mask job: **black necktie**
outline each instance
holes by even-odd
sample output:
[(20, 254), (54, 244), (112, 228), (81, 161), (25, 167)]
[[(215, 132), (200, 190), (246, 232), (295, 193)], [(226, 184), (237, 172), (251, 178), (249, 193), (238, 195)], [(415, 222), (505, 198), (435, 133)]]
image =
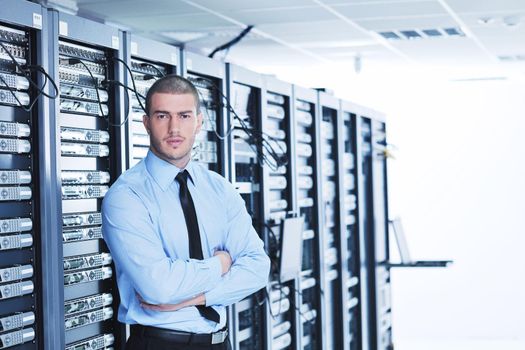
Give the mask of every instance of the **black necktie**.
[[(190, 258), (202, 260), (203, 258), (202, 247), (198, 223), (195, 209), (193, 201), (187, 185), (188, 173), (186, 169), (177, 175), (176, 179), (180, 185), (180, 200), (188, 232), (189, 248)], [(202, 305), (198, 305), (197, 308), (201, 316), (202, 316), (209, 320), (219, 323), (220, 321), (220, 316), (213, 308)]]

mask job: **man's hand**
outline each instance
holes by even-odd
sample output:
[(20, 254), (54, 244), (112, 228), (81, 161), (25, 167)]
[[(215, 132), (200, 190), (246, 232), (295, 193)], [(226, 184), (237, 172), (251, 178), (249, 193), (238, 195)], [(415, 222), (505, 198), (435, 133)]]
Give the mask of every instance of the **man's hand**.
[(203, 294), (198, 295), (195, 297), (177, 304), (150, 304), (144, 301), (140, 295), (136, 294), (142, 308), (149, 310), (161, 312), (165, 312), (176, 311), (183, 308), (191, 306), (201, 305), (205, 305), (206, 300), (205, 299), (205, 295)]
[(214, 256), (218, 256), (220, 258), (222, 269), (222, 275), (226, 274), (229, 271), (232, 264), (232, 260), (230, 255), (227, 251), (217, 250), (214, 252)]

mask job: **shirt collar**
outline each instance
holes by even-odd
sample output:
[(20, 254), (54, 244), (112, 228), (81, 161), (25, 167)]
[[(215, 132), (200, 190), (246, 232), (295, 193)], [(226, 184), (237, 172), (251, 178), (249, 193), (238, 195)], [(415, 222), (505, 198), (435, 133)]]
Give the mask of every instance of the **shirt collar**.
[[(147, 155), (145, 159), (146, 167), (148, 171), (158, 185), (165, 191), (167, 190), (179, 172), (183, 171), (185, 169), (181, 169), (170, 163), (162, 159), (161, 159), (150, 150), (149, 150)], [(189, 177), (193, 184), (195, 184), (195, 178), (196, 180), (194, 165), (191, 159), (185, 168), (189, 173)]]

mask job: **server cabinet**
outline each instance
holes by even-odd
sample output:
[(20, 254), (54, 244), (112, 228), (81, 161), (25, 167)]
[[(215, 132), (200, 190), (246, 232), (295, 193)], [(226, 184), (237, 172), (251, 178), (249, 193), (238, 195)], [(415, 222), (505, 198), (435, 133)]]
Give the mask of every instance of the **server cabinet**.
[(343, 265), (346, 265), (341, 256), (346, 249), (346, 242), (343, 238), (340, 213), (340, 162), (341, 154), (338, 140), (340, 136), (338, 126), (339, 120), (340, 100), (320, 90), (319, 94), (320, 146), (320, 162), (319, 173), (321, 184), (321, 196), (319, 200), (321, 215), (319, 220), (321, 229), (319, 233), (320, 239), (321, 253), (324, 258), (321, 268), (321, 279), (322, 301), (325, 313), (322, 318), (324, 339), (323, 349), (342, 349), (343, 320), (342, 316), (345, 306), (343, 302)]
[(342, 245), (341, 255), (342, 273), (342, 298), (343, 308), (341, 330), (342, 343), (340, 349), (358, 350), (362, 349), (362, 338), (363, 326), (361, 320), (361, 309), (364, 305), (361, 298), (360, 253), (359, 224), (359, 212), (357, 197), (358, 192), (357, 179), (356, 133), (357, 113), (360, 107), (346, 101), (341, 101), (341, 117), (338, 124), (338, 138), (340, 150), (339, 172), (340, 176), (339, 186), (340, 200), (341, 233)]
[(224, 64), (204, 56), (201, 56), (191, 52), (183, 51), (181, 56), (182, 68), (182, 75), (189, 80), (196, 86), (201, 102), (201, 112), (203, 116), (203, 125), (200, 133), (197, 135), (192, 153), (192, 159), (199, 162), (204, 165), (209, 169), (218, 173), (229, 179), (228, 156), (229, 135), (226, 117), (226, 69)]
[(381, 114), (370, 110), (363, 109), (358, 118), (359, 125), (356, 131), (356, 137), (358, 141), (359, 169), (359, 186), (360, 228), (362, 276), (366, 276), (361, 287), (362, 295), (366, 293), (366, 309), (363, 314), (367, 319), (367, 347), (362, 348), (374, 350), (378, 349), (385, 350), (393, 349), (392, 339), (390, 290), (390, 272), (388, 266), (384, 266), (389, 259), (387, 190), (386, 175), (386, 128), (384, 118)]
[[(40, 253), (41, 239), (45, 235), (40, 218), (40, 202), (45, 182), (42, 178), (45, 174), (44, 165), (40, 161), (43, 157), (43, 135), (39, 130), (46, 126), (43, 120), (46, 116), (42, 97), (38, 89), (46, 90), (34, 67), (45, 69), (42, 64), (48, 64), (43, 57), (44, 43), (42, 39), (43, 19), (41, 7), (34, 4), (4, 1), (0, 15), (0, 349), (14, 347), (25, 350), (42, 348), (43, 340), (42, 320), (44, 316), (42, 308), (42, 257)], [(48, 89), (48, 93), (57, 94)]]
[(308, 350), (321, 349), (324, 337), (321, 319), (324, 314), (324, 306), (321, 302), (321, 288), (324, 284), (324, 275), (320, 272), (323, 265), (322, 247), (320, 239), (319, 174), (319, 132), (320, 122), (318, 112), (318, 96), (315, 90), (294, 86), (293, 93), (293, 105), (295, 136), (296, 197), (299, 213), (305, 217), (303, 236), (303, 256), (302, 269), (299, 286), (299, 301), (297, 306), (300, 317), (299, 330), (301, 341), (299, 348)]
[(298, 327), (300, 320), (295, 310), (298, 303), (298, 278), (281, 280), (281, 273), (280, 254), (289, 252), (282, 251), (281, 239), (283, 220), (288, 216), (296, 216), (298, 213), (295, 201), (295, 161), (293, 157), (294, 138), (292, 112), (292, 85), (281, 81), (269, 76), (264, 77), (263, 103), (266, 111), (262, 117), (261, 127), (267, 137), (268, 142), (263, 153), (270, 164), (263, 166), (263, 177), (268, 185), (264, 186), (265, 210), (264, 217), (267, 218), (265, 225), (269, 233), (267, 245), (272, 267), (269, 289), (269, 313), (267, 326), (271, 336), (268, 340), (268, 349), (278, 350), (285, 349), (297, 349), (300, 341)]
[(111, 346), (121, 348), (123, 341), (123, 333), (117, 321), (117, 309), (119, 301), (114, 268), (109, 251), (102, 239), (100, 210), (103, 196), (122, 170), (124, 155), (122, 118), (125, 114), (123, 106), (123, 91), (117, 82), (123, 81), (122, 71), (117, 61), (122, 59), (122, 35), (117, 29), (69, 15), (49, 10), (51, 28), (49, 37), (54, 77), (59, 83), (60, 99), (51, 105), (52, 116), (55, 120), (55, 142), (57, 163), (50, 175), (59, 185), (60, 196), (56, 209), (61, 216), (53, 231), (47, 238), (59, 244), (57, 257), (60, 261), (57, 279), (63, 287), (62, 297), (55, 301), (54, 310), (63, 316), (61, 323), (64, 329), (60, 346), (54, 348), (76, 349), (80, 348), (103, 349)]
[[(245, 201), (248, 211), (252, 217), (254, 227), (266, 244), (268, 240), (264, 226), (265, 220), (264, 215), (263, 180), (261, 148), (254, 136), (261, 132), (261, 122), (263, 113), (262, 92), (263, 84), (261, 75), (232, 64), (227, 64), (227, 81), (228, 95), (231, 106), (228, 122), (231, 129), (230, 160), (230, 171), (231, 181)], [(256, 293), (231, 306), (230, 326), (232, 345), (235, 350), (254, 350), (265, 349), (267, 340), (271, 339), (270, 331), (266, 326), (267, 322), (268, 306), (260, 292)]]
[(145, 98), (148, 90), (158, 78), (162, 77), (167, 74), (180, 74), (180, 50), (176, 47), (136, 36), (129, 33), (124, 33), (124, 54), (125, 62), (123, 64), (127, 72), (125, 75), (125, 83), (127, 87), (124, 97), (124, 101), (128, 101), (128, 113), (125, 117), (126, 141), (127, 149), (126, 156), (126, 169), (131, 167), (146, 157), (149, 147), (149, 136), (143, 124), (143, 116), (145, 113)]

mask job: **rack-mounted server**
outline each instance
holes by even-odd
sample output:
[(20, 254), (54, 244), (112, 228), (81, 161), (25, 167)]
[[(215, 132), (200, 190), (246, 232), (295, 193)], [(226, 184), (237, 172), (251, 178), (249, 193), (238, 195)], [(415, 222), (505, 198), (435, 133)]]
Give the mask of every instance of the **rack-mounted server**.
[(42, 343), (42, 288), (41, 281), (42, 261), (40, 251), (42, 232), (40, 221), (40, 167), (41, 138), (39, 132), (39, 121), (43, 113), (43, 106), (37, 99), (37, 88), (42, 86), (35, 72), (24, 71), (25, 66), (41, 66), (42, 38), (42, 13), (41, 8), (32, 4), (24, 4), (14, 12), (12, 0), (2, 5), (8, 8), (0, 14), (0, 223), (0, 349), (15, 347), (22, 350), (38, 349)]
[(297, 329), (300, 319), (296, 317), (296, 306), (298, 302), (298, 278), (283, 281), (281, 271), (281, 260), (282, 248), (281, 239), (283, 220), (287, 217), (298, 214), (295, 202), (293, 159), (292, 155), (293, 139), (292, 99), (293, 90), (292, 85), (271, 77), (264, 77), (263, 108), (262, 128), (274, 153), (273, 159), (268, 151), (264, 151), (270, 164), (263, 167), (263, 182), (268, 185), (263, 186), (264, 192), (266, 225), (269, 233), (267, 247), (273, 267), (268, 288), (269, 292), (269, 308), (270, 314), (266, 326), (271, 337), (268, 341), (268, 349), (276, 350), (297, 348), (300, 340)]
[(322, 302), (324, 306), (323, 328), (325, 337), (324, 338), (323, 349), (342, 349), (342, 311), (344, 307), (342, 302), (343, 274), (342, 269), (344, 265), (341, 259), (342, 251), (346, 246), (346, 242), (342, 240), (339, 193), (340, 189), (339, 183), (340, 177), (339, 169), (340, 165), (339, 132), (338, 125), (340, 117), (339, 111), (340, 103), (338, 99), (320, 90), (319, 95), (319, 108), (320, 160), (319, 175), (321, 182), (321, 196), (319, 200), (321, 212), (321, 226), (320, 230), (321, 240), (322, 261), (321, 274)]
[[(62, 305), (65, 349), (82, 348), (83, 344), (92, 344), (93, 349), (119, 348), (122, 343), (120, 326), (116, 319), (119, 299), (111, 256), (101, 236), (101, 203), (106, 192), (122, 171), (123, 161), (122, 154), (121, 119), (126, 111), (122, 108), (124, 99), (123, 92), (119, 84), (123, 77), (119, 62), (122, 58), (122, 34), (116, 29), (69, 15), (50, 11), (51, 21), (59, 29), (52, 41), (55, 48), (56, 79), (59, 84), (60, 96), (54, 115), (58, 131), (57, 180), (60, 185), (61, 200), (58, 205), (62, 218), (60, 228), (62, 245), (63, 297)], [(94, 37), (88, 33), (98, 33)]]
[(357, 350), (362, 348), (361, 342), (362, 336), (361, 309), (362, 305), (361, 298), (360, 253), (358, 192), (357, 181), (358, 177), (356, 148), (357, 148), (356, 128), (358, 107), (346, 101), (341, 101), (341, 119), (338, 128), (341, 134), (340, 147), (341, 160), (340, 165), (340, 211), (342, 230), (342, 240), (346, 241), (346, 247), (342, 251), (343, 277), (342, 301), (343, 305), (341, 347), (343, 349)]
[(389, 259), (388, 224), (388, 218), (386, 170), (386, 130), (384, 119), (380, 113), (364, 109), (359, 118), (359, 126), (356, 131), (360, 161), (359, 201), (360, 211), (360, 237), (362, 250), (361, 275), (366, 277), (366, 281), (362, 286), (362, 295), (366, 292), (366, 310), (362, 310), (363, 319), (367, 318), (367, 324), (362, 326), (367, 332), (368, 343), (362, 345), (369, 349), (391, 350), (393, 346), (392, 340), (390, 286), (390, 270), (385, 264)]
[[(262, 172), (260, 163), (261, 147), (250, 135), (261, 131), (262, 109), (262, 91), (263, 83), (260, 75), (237, 66), (231, 64), (227, 64), (228, 95), (231, 108), (229, 112), (228, 126), (231, 134), (230, 153), (230, 171), (231, 181), (244, 200), (248, 211), (252, 218), (254, 227), (262, 236), (263, 241), (267, 242), (263, 229), (265, 220), (264, 216)], [(268, 309), (268, 304), (263, 302), (263, 297), (256, 293), (231, 306), (229, 326), (232, 332), (232, 344), (234, 349), (245, 350), (254, 350), (265, 349), (266, 343), (270, 338), (267, 334), (268, 330), (266, 326)]]
[(319, 212), (319, 152), (319, 133), (318, 97), (317, 91), (294, 86), (294, 101), (295, 155), (297, 202), (299, 214), (305, 217), (303, 236), (303, 260), (299, 286), (299, 303), (297, 311), (300, 315), (299, 331), (301, 338), (301, 349), (318, 349), (322, 347), (323, 337), (322, 323), (321, 319), (323, 314), (321, 300), (322, 275), (321, 270), (321, 250)]

